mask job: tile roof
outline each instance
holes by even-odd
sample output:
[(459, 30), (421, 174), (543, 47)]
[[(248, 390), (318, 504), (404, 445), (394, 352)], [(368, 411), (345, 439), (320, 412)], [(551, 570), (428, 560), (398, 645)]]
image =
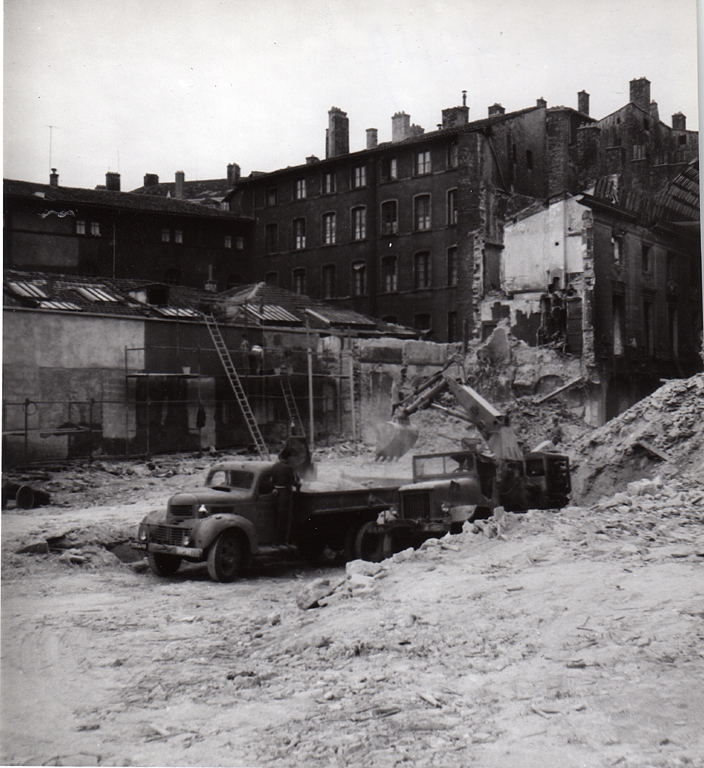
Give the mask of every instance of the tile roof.
[[(219, 179), (184, 181), (183, 186), (184, 200), (208, 206), (220, 204), (232, 187), (226, 178)], [(162, 197), (174, 199), (175, 189), (175, 182), (162, 182), (146, 187), (142, 186), (130, 192), (133, 194)]]
[[(136, 210), (222, 219), (250, 220), (249, 218), (236, 215), (231, 212), (185, 200), (151, 195), (100, 189), (89, 189), (66, 187), (7, 179), (4, 179), (4, 192), (5, 196), (44, 200), (48, 209), (52, 203), (65, 205), (80, 204), (101, 206), (116, 209)], [(58, 214), (71, 215), (71, 213), (58, 212)]]
[(700, 221), (700, 197), (699, 174), (699, 160), (694, 160), (658, 194), (656, 201), (661, 218), (671, 221)]

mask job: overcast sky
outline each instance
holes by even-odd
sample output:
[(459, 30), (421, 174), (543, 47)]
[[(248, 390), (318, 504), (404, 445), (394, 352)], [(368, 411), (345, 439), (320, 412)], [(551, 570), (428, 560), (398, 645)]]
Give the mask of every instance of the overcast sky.
[(391, 115), (403, 110), (428, 131), (441, 121), (441, 109), (460, 104), (465, 88), (471, 120), (486, 117), (488, 106), (498, 101), (509, 111), (530, 107), (542, 96), (551, 105), (577, 106), (577, 92), (583, 89), (591, 94), (591, 115), (601, 118), (628, 102), (630, 79), (647, 77), (662, 120), (670, 125), (673, 112), (684, 112), (688, 128), (697, 129), (696, 0), (223, 0), (4, 0), (4, 177), (47, 183), (51, 166), (58, 168), (61, 185), (91, 188), (104, 182), (106, 170), (121, 172), (123, 191), (141, 186), (144, 173), (157, 173), (162, 181), (173, 181), (174, 171), (183, 170), (188, 180), (225, 177), (227, 163), (238, 162), (244, 175), (303, 163), (308, 155), (324, 156), (328, 109), (334, 105), (349, 113), (351, 151), (365, 148), (365, 128), (377, 127), (380, 141), (391, 140)]

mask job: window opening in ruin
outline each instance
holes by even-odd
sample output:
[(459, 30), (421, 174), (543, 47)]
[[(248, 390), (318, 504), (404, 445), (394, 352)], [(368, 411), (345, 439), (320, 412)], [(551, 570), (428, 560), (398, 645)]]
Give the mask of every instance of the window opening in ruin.
[(336, 268), (334, 264), (323, 265), (322, 272), (323, 299), (330, 299), (335, 297), (335, 278)]
[(382, 289), (384, 293), (393, 293), (397, 291), (397, 260), (396, 256), (387, 256), (382, 261), (382, 281), (383, 279)]
[(649, 300), (643, 300), (643, 330), (644, 352), (647, 356), (653, 356), (654, 352), (653, 314), (653, 303)]
[(366, 207), (357, 207), (352, 209), (353, 240), (362, 240), (366, 239)]
[(667, 254), (666, 271), (667, 279), (668, 283), (672, 283), (676, 282), (676, 278), (677, 270), (676, 271), (677, 261), (676, 255), (673, 251), (668, 251)]
[(453, 246), (447, 249), (447, 282), (448, 286), (454, 286), (458, 284), (458, 274), (457, 251), (457, 246)]
[(623, 238), (619, 236), (615, 236), (611, 238), (612, 245), (613, 261), (615, 265), (621, 265), (623, 257)]
[(323, 243), (326, 245), (330, 245), (336, 243), (336, 215), (334, 212), (323, 214), (322, 220), (323, 224)]
[(381, 207), (382, 219), (382, 233), (386, 235), (396, 234), (398, 230), (397, 205), (397, 201), (393, 200), (383, 202)]
[(457, 311), (452, 311), (447, 313), (447, 339), (448, 343), (455, 342), (459, 340), (458, 335)]
[(676, 302), (668, 302), (668, 336), (670, 351), (676, 359), (679, 355), (679, 345), (678, 322), (678, 310)]
[(430, 230), (431, 226), (431, 216), (430, 195), (420, 195), (414, 199), (414, 217), (415, 229), (418, 231)]
[(420, 252), (415, 255), (415, 289), (424, 289), (430, 287), (431, 282), (430, 267), (430, 252)]
[(293, 220), (294, 249), (298, 250), (305, 249), (306, 245), (306, 222), (305, 218), (298, 218)]
[(643, 272), (651, 272), (652, 270), (651, 246), (643, 244), (641, 250), (641, 266)]
[(624, 319), (625, 307), (624, 295), (614, 294), (612, 301), (612, 315), (613, 337), (613, 352), (614, 356), (623, 356), (625, 347)]
[(295, 293), (300, 295), (306, 293), (306, 272), (304, 268), (298, 268), (293, 270), (292, 276), (293, 280), (293, 289)]
[(366, 262), (356, 262), (352, 264), (352, 291), (354, 296), (361, 296), (366, 294)]
[(265, 232), (266, 246), (266, 253), (270, 254), (278, 252), (278, 227), (276, 223), (266, 224)]

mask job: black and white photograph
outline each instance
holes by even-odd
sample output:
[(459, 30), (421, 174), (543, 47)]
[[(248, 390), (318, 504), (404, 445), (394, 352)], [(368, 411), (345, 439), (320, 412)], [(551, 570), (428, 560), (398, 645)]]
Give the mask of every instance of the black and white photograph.
[(3, 253), (0, 765), (13, 766), (124, 766), (272, 768), (704, 768), (704, 350), (699, 158), (698, 0), (5, 0), (3, 18)]

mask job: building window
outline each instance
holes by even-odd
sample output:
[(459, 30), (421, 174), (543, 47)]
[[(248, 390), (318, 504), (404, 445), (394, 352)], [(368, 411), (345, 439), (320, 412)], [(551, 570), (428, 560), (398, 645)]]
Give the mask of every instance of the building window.
[(614, 264), (618, 266), (622, 264), (623, 256), (623, 238), (618, 236), (614, 236), (611, 240), (612, 244), (613, 260)]
[(323, 194), (331, 194), (335, 193), (336, 189), (335, 176), (334, 172), (328, 172), (323, 175), (322, 180), (322, 190)]
[(641, 261), (642, 271), (648, 273), (652, 271), (652, 250), (650, 245), (643, 244), (641, 250)]
[(266, 254), (272, 254), (278, 252), (278, 227), (276, 223), (266, 224), (265, 232), (266, 244)]
[(266, 273), (265, 278), (265, 282), (267, 285), (278, 286), (278, 272), (270, 272)]
[(76, 234), (81, 235), (85, 235), (86, 231), (86, 227), (85, 222), (86, 221), (78, 220), (76, 222)]
[(170, 230), (167, 228), (163, 228), (162, 231), (161, 238), (162, 242), (170, 242)]
[(236, 249), (241, 250), (245, 249), (244, 248), (244, 238), (240, 236), (241, 237), (236, 237), (235, 243), (236, 245)]
[(335, 278), (336, 276), (336, 268), (334, 264), (323, 265), (322, 272), (322, 277), (323, 299), (329, 299), (334, 298), (336, 294)]
[(273, 187), (266, 190), (266, 206), (275, 206), (277, 203), (277, 188)]
[(395, 293), (397, 290), (397, 260), (396, 256), (387, 256), (382, 261), (382, 291), (385, 293)]
[(306, 222), (305, 218), (298, 218), (293, 220), (294, 250), (300, 250), (306, 248)]
[(532, 150), (526, 150), (526, 166), (528, 170), (532, 170), (533, 168), (533, 155)]
[(397, 171), (397, 158), (384, 158), (381, 163), (381, 180), (385, 182), (397, 180), (398, 176)]
[(398, 229), (398, 224), (397, 201), (393, 200), (383, 202), (381, 206), (382, 226), (382, 233), (388, 235), (397, 233)]
[(357, 207), (352, 209), (352, 218), (353, 240), (362, 240), (366, 239), (366, 207)]
[(293, 280), (293, 291), (297, 294), (301, 295), (306, 293), (306, 272), (304, 268), (298, 268), (293, 270), (292, 276)]
[(687, 135), (685, 134), (681, 134), (683, 135), (679, 135), (678, 140), (679, 145), (686, 145), (687, 141)]
[(301, 200), (306, 198), (306, 179), (298, 179), (295, 183), (295, 200)]
[(431, 265), (429, 252), (423, 252), (415, 254), (414, 269), (414, 284), (416, 289), (425, 289), (431, 286), (430, 264)]
[(448, 225), (453, 225), (457, 224), (457, 189), (452, 189), (447, 192), (447, 221)]
[(457, 140), (454, 140), (449, 143), (448, 148), (448, 167), (453, 168), (458, 167), (459, 163), (459, 157), (458, 144)]
[(177, 229), (174, 233), (174, 242), (180, 244), (184, 243), (183, 242), (183, 231), (179, 229)]
[(650, 299), (643, 300), (643, 331), (644, 351), (647, 356), (654, 356), (654, 339), (653, 316), (653, 303)]
[(366, 294), (366, 262), (356, 262), (352, 264), (352, 292), (354, 296), (361, 296)]
[(448, 286), (454, 286), (458, 284), (458, 274), (457, 251), (457, 247), (454, 246), (447, 249), (447, 282)]
[(328, 245), (334, 244), (336, 241), (336, 213), (331, 212), (329, 213), (323, 214), (322, 220), (323, 228), (323, 244)]
[(614, 293), (612, 301), (612, 316), (613, 338), (613, 352), (614, 356), (623, 356), (625, 347), (624, 313), (625, 305), (624, 295)]
[(431, 216), (430, 195), (420, 195), (414, 199), (414, 220), (415, 230), (418, 231), (429, 230), (431, 227)]
[(426, 175), (431, 173), (431, 159), (430, 150), (417, 152), (416, 159), (416, 175)]
[(426, 331), (431, 329), (432, 316), (428, 313), (422, 313), (414, 315), (414, 327), (418, 330), (422, 330)]
[(232, 247), (232, 236), (230, 235), (225, 235), (224, 238), (224, 248), (229, 249), (233, 248)]
[(635, 160), (640, 160), (645, 158), (646, 154), (645, 149), (645, 145), (641, 144), (634, 144), (632, 150), (633, 154), (632, 159)]
[(171, 285), (181, 285), (181, 271), (177, 269), (173, 268), (167, 270), (164, 275), (164, 283)]
[(459, 340), (458, 335), (457, 311), (452, 311), (447, 313), (447, 340), (450, 344)]
[(94, 236), (100, 236), (100, 224), (97, 222), (91, 222), (91, 235)]
[(353, 188), (361, 188), (366, 186), (366, 166), (356, 166), (353, 170)]

